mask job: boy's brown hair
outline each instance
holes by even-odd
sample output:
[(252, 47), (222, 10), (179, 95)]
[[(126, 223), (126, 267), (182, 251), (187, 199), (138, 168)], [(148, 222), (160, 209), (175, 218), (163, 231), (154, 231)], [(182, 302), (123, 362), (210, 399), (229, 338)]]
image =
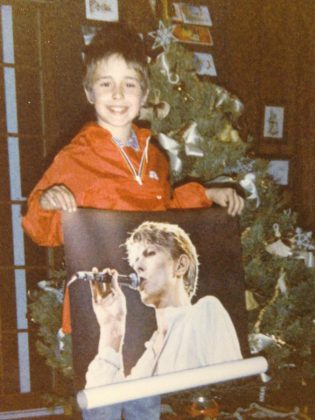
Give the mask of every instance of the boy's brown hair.
[(120, 55), (126, 62), (130, 66), (139, 73), (141, 86), (143, 93), (147, 92), (149, 85), (147, 59), (144, 44), (138, 34), (121, 23), (110, 23), (97, 32), (92, 41), (84, 50), (84, 58), (85, 72), (83, 82), (85, 90), (90, 90), (96, 66), (100, 61), (108, 59), (111, 55)]

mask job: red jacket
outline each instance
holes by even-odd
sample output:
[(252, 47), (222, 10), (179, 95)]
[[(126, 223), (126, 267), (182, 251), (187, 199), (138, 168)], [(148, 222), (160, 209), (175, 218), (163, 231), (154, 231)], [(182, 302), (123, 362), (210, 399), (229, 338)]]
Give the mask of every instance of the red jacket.
[[(169, 175), (169, 164), (163, 153), (152, 142), (144, 151), (151, 131), (133, 126), (140, 148), (139, 153), (129, 148), (124, 148), (137, 172), (143, 155), (143, 167), (141, 171), (142, 185), (135, 179), (129, 166), (121, 151), (112, 139), (111, 134), (96, 123), (88, 123), (71, 142), (71, 143), (60, 151), (42, 178), (35, 187), (28, 200), (28, 211), (22, 222), (24, 230), (37, 244), (45, 246), (59, 246), (63, 241), (60, 211), (46, 211), (40, 207), (39, 198), (43, 191), (56, 184), (63, 184), (71, 190), (75, 197), (78, 207), (85, 207), (101, 209), (138, 211), (161, 211), (171, 208), (191, 208), (206, 207), (212, 204), (205, 195), (204, 187), (197, 183), (189, 183), (175, 189), (172, 193), (168, 179)], [(69, 331), (68, 318), (68, 313), (66, 319), (67, 326), (64, 324), (64, 330)], [(69, 306), (67, 302), (65, 308)]]

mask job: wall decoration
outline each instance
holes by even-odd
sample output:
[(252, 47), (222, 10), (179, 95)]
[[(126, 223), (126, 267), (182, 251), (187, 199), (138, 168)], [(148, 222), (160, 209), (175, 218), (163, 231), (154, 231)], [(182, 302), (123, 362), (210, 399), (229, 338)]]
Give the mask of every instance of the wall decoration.
[(263, 137), (267, 138), (283, 139), (284, 115), (284, 107), (266, 106), (265, 109), (264, 120)]
[(101, 28), (96, 26), (84, 25), (81, 28), (82, 33), (84, 42), (84, 46), (85, 44), (86, 46), (90, 44), (93, 38), (96, 34)]
[(192, 4), (182, 3), (173, 3), (174, 17), (173, 15), (174, 20), (181, 21), (184, 23), (189, 24), (208, 26), (212, 26), (212, 22), (210, 14), (207, 6), (197, 6)]
[(216, 68), (214, 62), (212, 54), (206, 53), (195, 52), (194, 55), (196, 59), (197, 65), (197, 73), (200, 75), (217, 76)]
[(118, 21), (119, 19), (118, 4), (118, 0), (85, 0), (86, 8), (86, 18), (88, 19), (104, 21)]
[(279, 185), (283, 185), (284, 186), (288, 185), (289, 181), (289, 160), (282, 159), (280, 160), (271, 160), (268, 167), (268, 172), (274, 179)]
[(211, 34), (208, 28), (200, 26), (194, 25), (185, 25), (177, 24), (173, 30), (173, 34), (178, 41), (180, 42), (193, 44), (206, 45), (213, 46), (213, 39)]

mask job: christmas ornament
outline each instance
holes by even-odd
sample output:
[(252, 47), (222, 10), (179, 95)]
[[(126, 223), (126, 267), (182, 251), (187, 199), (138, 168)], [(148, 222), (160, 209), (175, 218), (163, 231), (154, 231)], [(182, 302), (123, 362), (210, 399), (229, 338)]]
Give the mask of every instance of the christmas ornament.
[(158, 138), (160, 144), (167, 152), (170, 160), (170, 164), (172, 171), (176, 173), (180, 173), (182, 170), (183, 165), (182, 161), (179, 157), (180, 146), (177, 142), (177, 141), (170, 137), (162, 133), (159, 133)]
[(245, 296), (246, 310), (249, 311), (253, 310), (259, 307), (259, 305), (255, 299), (253, 292), (246, 290), (245, 292)]
[(164, 21), (159, 21), (159, 26), (157, 30), (155, 31), (149, 32), (148, 35), (154, 39), (154, 45), (153, 43), (152, 49), (156, 49), (160, 47), (162, 47), (165, 51), (167, 48), (171, 43), (176, 41), (176, 39), (173, 34), (173, 31), (175, 27), (175, 25), (167, 26), (162, 22)]
[(273, 226), (274, 233), (276, 238), (278, 238), (276, 241), (266, 246), (266, 251), (271, 254), (277, 256), (284, 258), (289, 257), (287, 256), (292, 256), (293, 253), (291, 247), (285, 244), (281, 238), (281, 234), (280, 231), (279, 226), (276, 222)]
[(266, 251), (271, 254), (280, 257), (285, 258), (292, 255), (292, 252), (290, 248), (285, 244), (283, 242), (281, 239), (278, 239), (277, 241), (273, 243), (266, 246)]
[(61, 328), (60, 328), (57, 333), (58, 348), (59, 352), (62, 352), (65, 348), (65, 344), (63, 340), (66, 335), (62, 330)]
[(160, 101), (160, 91), (156, 88), (153, 93), (154, 93), (154, 100), (149, 102), (141, 108), (139, 118), (142, 120), (146, 120), (151, 121), (155, 118), (158, 118), (160, 120), (166, 118), (169, 113), (171, 107), (170, 106), (166, 101)]
[(252, 200), (256, 200), (256, 208), (258, 208), (260, 204), (260, 197), (259, 199), (257, 188), (255, 184), (256, 177), (254, 173), (249, 173), (245, 175), (245, 176), (240, 182), (240, 184), (244, 190), (246, 190), (249, 194), (248, 199)]
[(183, 94), (183, 98), (186, 103), (189, 100), (194, 100), (194, 99), (188, 92), (185, 88), (185, 84), (183, 82), (179, 82), (176, 86), (176, 90), (181, 93)]
[(260, 333), (251, 333), (253, 334), (249, 334), (249, 340), (250, 350), (251, 354), (256, 354), (275, 343), (275, 340), (270, 336)]
[(305, 265), (309, 268), (315, 268), (315, 261), (314, 254), (312, 251), (300, 250), (296, 250), (298, 251), (294, 251), (293, 256), (295, 258), (304, 260)]
[(256, 403), (251, 403), (248, 408), (239, 408), (234, 412), (230, 418), (241, 419), (272, 419), (286, 419), (299, 420), (297, 419), (311, 420), (311, 417), (309, 417), (303, 413), (301, 411), (299, 407), (295, 407), (292, 411), (287, 411), (282, 410), (278, 407), (274, 408), (270, 407), (265, 407)]
[(244, 107), (243, 103), (236, 96), (232, 95), (225, 89), (219, 86), (214, 86), (216, 97), (215, 108), (217, 109), (221, 109), (231, 114), (234, 120), (235, 120), (240, 117), (241, 114), (243, 113)]
[(161, 67), (161, 71), (160, 69), (161, 74), (162, 74), (166, 76), (169, 83), (175, 85), (179, 83), (180, 79), (179, 75), (175, 73), (171, 72), (169, 63), (165, 52), (158, 56), (158, 61)]
[(63, 289), (61, 288), (57, 288), (56, 289), (55, 284), (53, 281), (41, 280), (43, 281), (39, 281), (37, 284), (39, 288), (46, 292), (49, 292), (55, 295), (58, 301), (58, 302), (62, 303), (63, 301)]
[(204, 152), (202, 150), (199, 146), (203, 141), (203, 139), (198, 132), (197, 128), (197, 124), (196, 122), (192, 122), (189, 127), (185, 130), (183, 134), (183, 138), (185, 143), (185, 152), (187, 156), (203, 157), (204, 156)]
[(244, 173), (253, 172), (255, 169), (255, 160), (247, 158), (245, 158), (237, 160), (236, 165), (227, 167), (225, 168), (225, 172), (228, 173), (235, 173), (239, 174), (240, 173)]
[(312, 241), (312, 233), (311, 231), (307, 232), (304, 232), (300, 227), (296, 227), (294, 239), (295, 241), (295, 245), (298, 249), (311, 250), (315, 250), (315, 247)]
[(237, 130), (233, 129), (232, 125), (228, 123), (224, 128), (218, 135), (218, 139), (223, 142), (226, 143), (234, 142), (234, 143), (242, 141)]
[(218, 402), (213, 398), (209, 398), (205, 396), (201, 395), (203, 396), (198, 396), (193, 398), (191, 406), (189, 408), (189, 413), (191, 417), (192, 418), (196, 418), (202, 416), (204, 417), (202, 418), (217, 418), (219, 414), (220, 411)]
[(286, 274), (282, 266), (280, 273), (280, 275), (277, 282), (277, 286), (281, 293), (285, 295), (287, 295), (288, 289), (287, 291), (286, 278)]
[(216, 96), (217, 100), (215, 104), (216, 108), (220, 108), (225, 103), (229, 101), (230, 96), (226, 89), (225, 89), (220, 86), (214, 86)]
[[(166, 135), (163, 133), (159, 133), (158, 138), (159, 142), (163, 148), (167, 151), (170, 159), (170, 163), (172, 171), (178, 174), (182, 171), (183, 165), (182, 159), (179, 156), (180, 152), (184, 151), (187, 156), (196, 157), (203, 157), (205, 152), (200, 148), (200, 144), (203, 140), (203, 139), (198, 132), (196, 123), (193, 122), (188, 125), (176, 131), (173, 131)], [(175, 135), (183, 141), (177, 141), (172, 137)]]

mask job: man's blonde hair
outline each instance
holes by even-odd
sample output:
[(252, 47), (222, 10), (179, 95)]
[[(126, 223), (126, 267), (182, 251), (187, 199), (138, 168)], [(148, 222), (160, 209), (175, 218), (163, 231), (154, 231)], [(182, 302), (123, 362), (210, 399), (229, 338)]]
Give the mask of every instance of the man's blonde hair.
[(150, 244), (156, 244), (168, 250), (175, 261), (183, 254), (187, 256), (189, 260), (189, 266), (187, 272), (183, 275), (184, 287), (189, 297), (192, 297), (196, 291), (199, 268), (199, 263), (196, 249), (187, 233), (182, 228), (175, 224), (156, 222), (152, 222), (146, 221), (137, 227), (131, 234), (126, 241), (125, 245), (126, 245), (129, 263), (132, 264), (130, 257), (132, 253), (132, 248), (135, 243), (144, 242)]

